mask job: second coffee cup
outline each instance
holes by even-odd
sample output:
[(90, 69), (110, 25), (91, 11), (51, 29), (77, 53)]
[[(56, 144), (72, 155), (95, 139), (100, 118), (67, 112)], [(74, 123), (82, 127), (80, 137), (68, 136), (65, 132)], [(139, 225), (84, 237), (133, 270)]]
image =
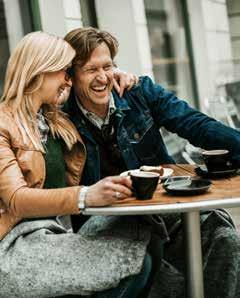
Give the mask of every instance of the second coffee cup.
[(206, 150), (202, 151), (202, 154), (203, 160), (209, 172), (220, 171), (222, 171), (230, 168), (232, 164), (231, 165), (229, 151), (227, 150), (222, 149), (220, 150)]
[(148, 172), (138, 171), (140, 172), (131, 173), (130, 175), (132, 182), (133, 191), (136, 198), (140, 200), (147, 200), (152, 198), (154, 191), (155, 191), (158, 184), (159, 179), (159, 175), (158, 173)]

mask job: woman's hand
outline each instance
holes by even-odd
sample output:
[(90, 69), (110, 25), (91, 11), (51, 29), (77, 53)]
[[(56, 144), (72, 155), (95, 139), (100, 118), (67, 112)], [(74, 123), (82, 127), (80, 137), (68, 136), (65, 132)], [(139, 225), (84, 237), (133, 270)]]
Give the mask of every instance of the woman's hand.
[(129, 73), (119, 70), (118, 68), (114, 68), (114, 78), (113, 83), (114, 87), (119, 94), (119, 95), (121, 98), (125, 89), (130, 90), (133, 86), (133, 85), (137, 84), (139, 80), (137, 76), (131, 73)]
[(95, 184), (89, 187), (86, 196), (85, 203), (87, 207), (107, 206), (112, 204), (118, 200), (121, 200), (131, 196), (132, 195), (131, 188), (131, 181), (129, 177), (111, 176), (112, 177), (107, 177), (101, 180)]

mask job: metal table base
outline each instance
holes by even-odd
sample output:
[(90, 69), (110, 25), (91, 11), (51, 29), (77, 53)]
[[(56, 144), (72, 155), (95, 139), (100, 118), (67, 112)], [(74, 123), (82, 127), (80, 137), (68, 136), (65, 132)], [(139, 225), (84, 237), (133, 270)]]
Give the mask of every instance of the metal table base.
[(232, 198), (226, 198), (207, 201), (201, 201), (181, 203), (152, 205), (144, 206), (122, 206), (90, 208), (86, 208), (82, 213), (86, 215), (131, 215), (154, 214), (177, 212), (181, 212), (182, 216), (185, 244), (185, 248), (186, 256), (185, 254), (186, 266), (186, 292), (188, 298), (203, 298), (204, 295), (202, 260), (201, 244), (200, 229), (200, 210), (204, 210), (214, 208), (223, 208), (240, 207), (240, 197)]
[(186, 213), (182, 213), (182, 219), (184, 232), (185, 256), (186, 276), (185, 280), (187, 296), (189, 298), (204, 298), (203, 274), (202, 259), (201, 239), (200, 222), (200, 215), (199, 211), (194, 211)]

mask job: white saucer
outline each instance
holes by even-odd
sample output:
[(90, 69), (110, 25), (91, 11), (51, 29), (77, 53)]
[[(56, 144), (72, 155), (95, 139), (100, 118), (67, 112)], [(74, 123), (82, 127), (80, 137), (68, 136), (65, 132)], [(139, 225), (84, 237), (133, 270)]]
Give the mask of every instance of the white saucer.
[[(163, 175), (159, 177), (159, 183), (163, 180), (165, 180), (170, 177), (173, 173), (173, 169), (169, 168), (164, 168), (164, 170)], [(121, 173), (120, 176), (127, 176), (131, 174), (129, 173), (135, 173), (142, 172), (144, 172), (139, 170), (139, 169), (132, 169), (134, 170), (129, 170)]]

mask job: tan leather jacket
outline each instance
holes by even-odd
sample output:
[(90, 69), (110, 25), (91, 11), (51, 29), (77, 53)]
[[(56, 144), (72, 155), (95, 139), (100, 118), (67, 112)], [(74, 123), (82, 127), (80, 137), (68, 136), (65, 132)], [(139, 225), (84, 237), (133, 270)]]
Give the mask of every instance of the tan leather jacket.
[(58, 189), (42, 189), (45, 178), (45, 162), (43, 154), (39, 151), (35, 150), (32, 144), (29, 140), (24, 143), (16, 122), (15, 122), (9, 109), (5, 107), (1, 107), (0, 112), (0, 240), (23, 218), (42, 217), (71, 214), (77, 214), (80, 212), (77, 205), (80, 188), (79, 184), (86, 157), (86, 151), (82, 142), (76, 143), (71, 151), (66, 150), (64, 154), (67, 170), (67, 184), (73, 187), (69, 187)]

